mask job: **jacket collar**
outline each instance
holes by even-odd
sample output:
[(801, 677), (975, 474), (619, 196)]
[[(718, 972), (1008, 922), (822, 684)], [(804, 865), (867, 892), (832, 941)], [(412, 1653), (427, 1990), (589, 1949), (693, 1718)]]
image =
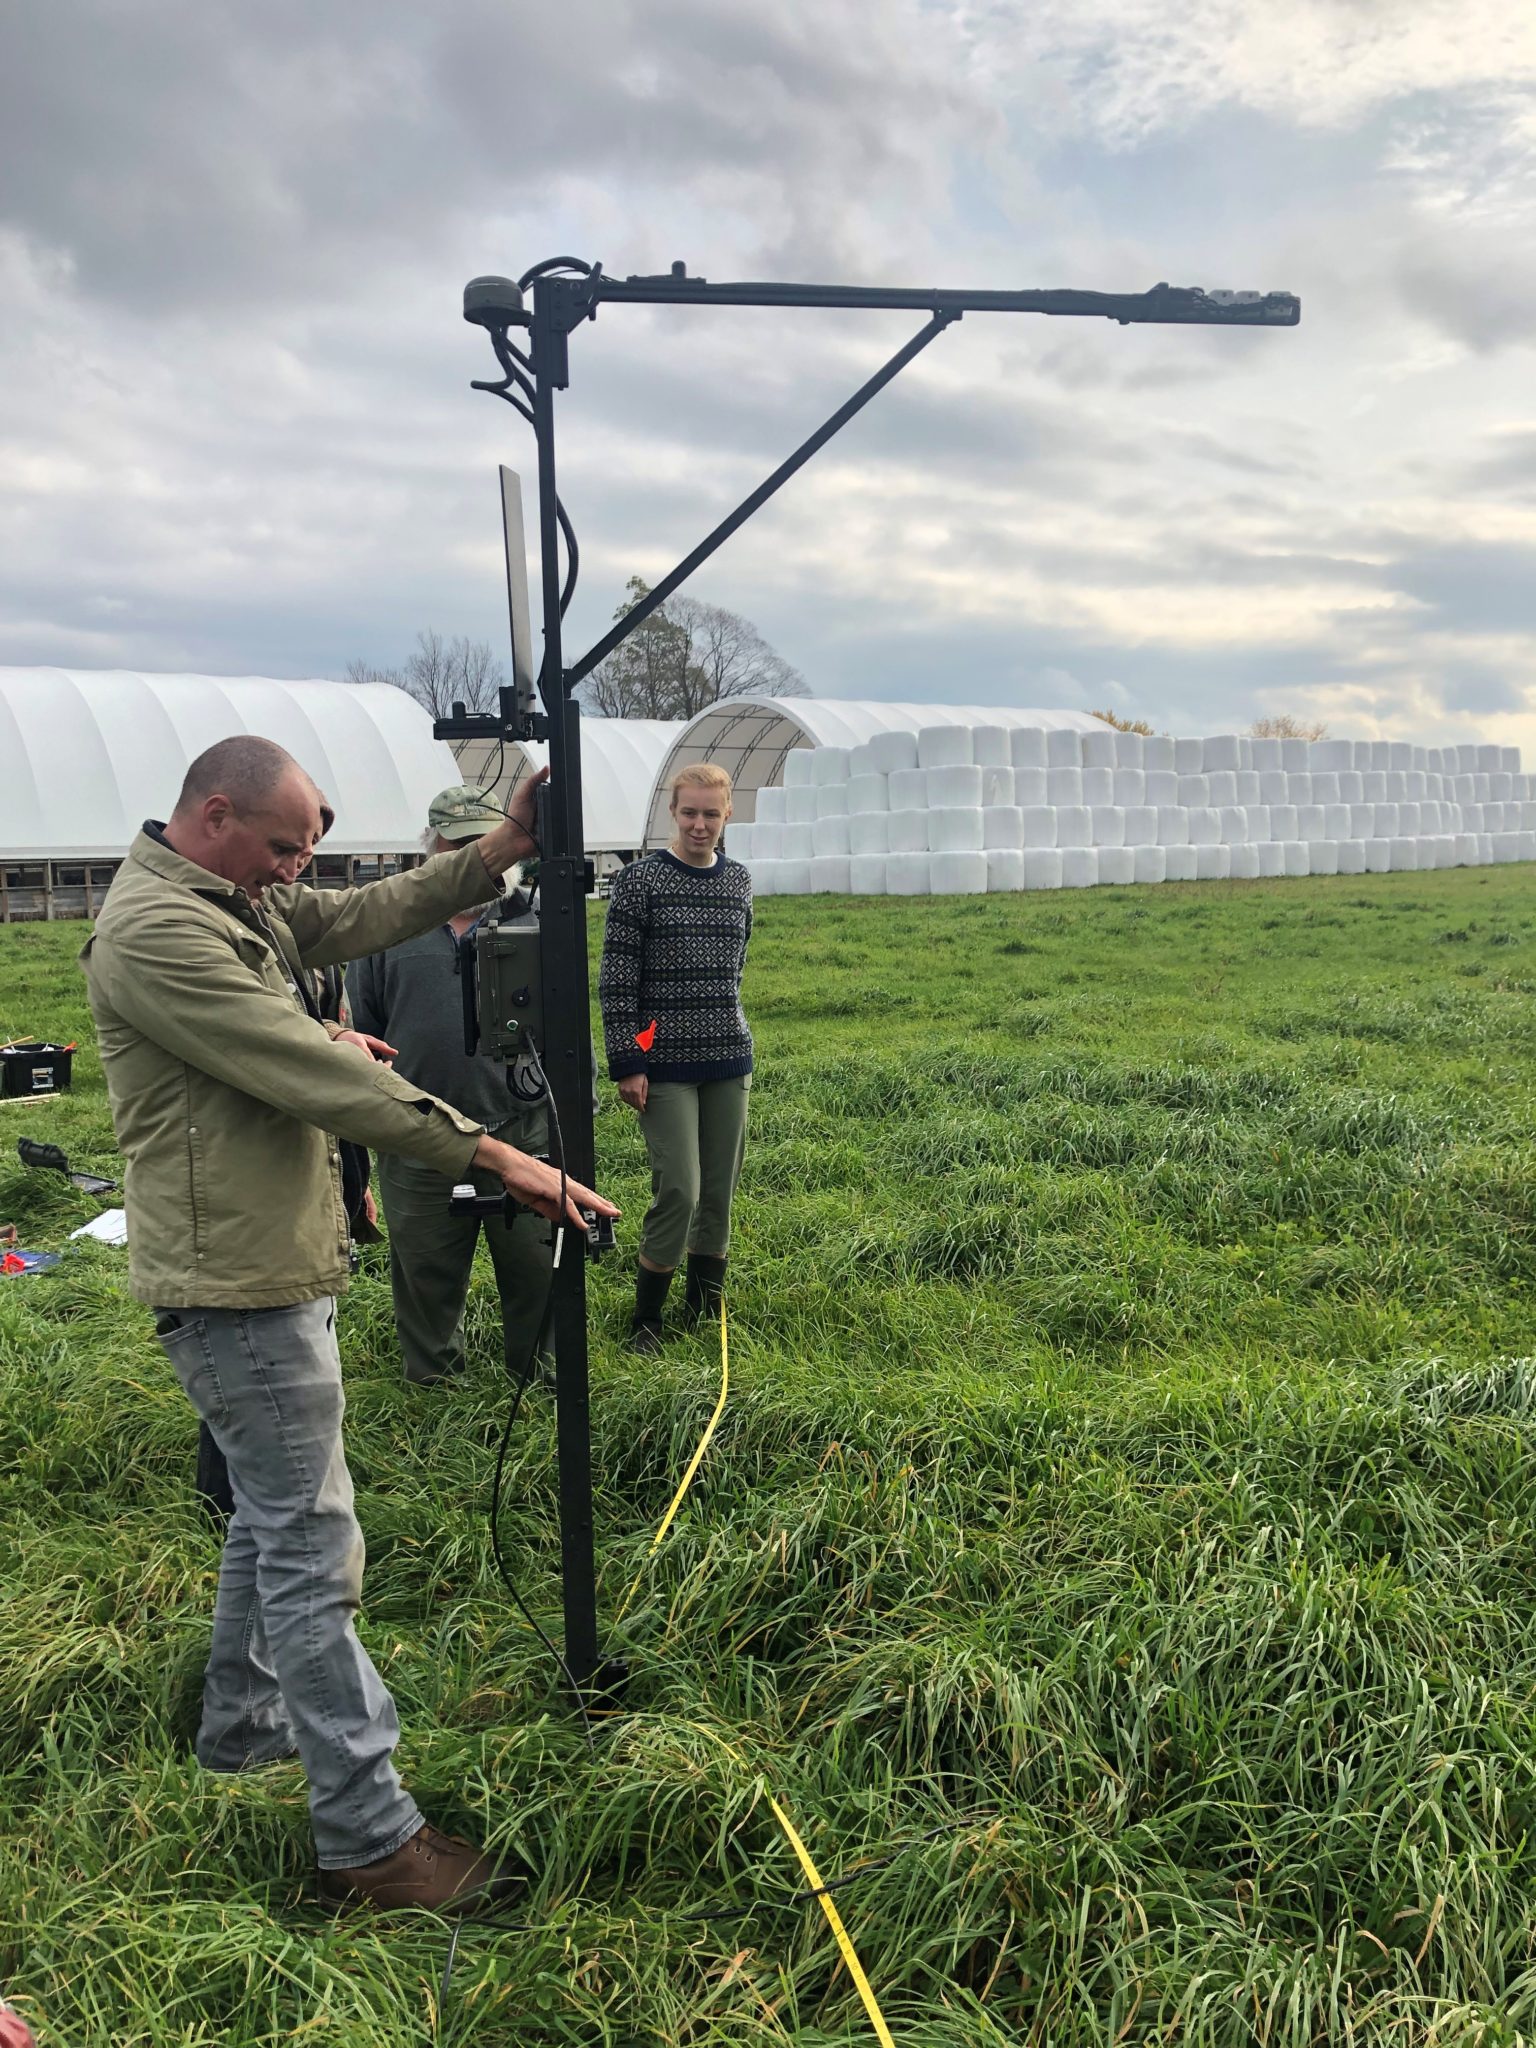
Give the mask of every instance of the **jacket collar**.
[(163, 826), (159, 821), (147, 820), (130, 847), (128, 857), (163, 879), (201, 894), (216, 896), (244, 906), (249, 906), (249, 899), (243, 889), (190, 861), (176, 851), (165, 838)]

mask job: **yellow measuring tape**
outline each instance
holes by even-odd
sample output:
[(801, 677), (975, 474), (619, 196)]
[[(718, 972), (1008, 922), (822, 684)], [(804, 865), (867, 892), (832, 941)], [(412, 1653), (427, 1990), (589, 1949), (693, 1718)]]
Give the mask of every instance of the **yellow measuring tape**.
[[(769, 1807), (790, 1844), (819, 1903), (882, 2048), (896, 2048), (888, 2026), (844, 1924), (803, 1839), (778, 1801), (768, 1793)], [(622, 1621), (643, 1579), (647, 1566), (669, 1531), (713, 1437), (725, 1406), (729, 1388), (729, 1352), (727, 1316), (723, 1298), (720, 1311), (721, 1359), (721, 1382), (715, 1409), (656, 1532), (641, 1567), (615, 1618)], [(750, 1768), (738, 1750), (713, 1731), (692, 1723), (700, 1734), (719, 1745), (743, 1769)]]
[(721, 1352), (721, 1383), (715, 1409), (656, 1532), (644, 1560), (615, 1617), (615, 1625), (624, 1618), (643, 1579), (646, 1568), (667, 1534), (709, 1446), (724, 1409), (729, 1389), (729, 1357), (726, 1309), (722, 1298), (720, 1314)]

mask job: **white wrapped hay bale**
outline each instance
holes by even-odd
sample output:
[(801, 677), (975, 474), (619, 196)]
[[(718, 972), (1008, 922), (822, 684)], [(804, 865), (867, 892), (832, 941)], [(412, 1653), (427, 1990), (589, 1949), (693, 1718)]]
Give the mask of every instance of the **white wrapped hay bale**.
[(1481, 831), (1477, 834), (1478, 856), (1477, 864), (1482, 865), (1492, 864), (1494, 858), (1492, 837), (1487, 831)]
[(1158, 806), (1156, 813), (1156, 842), (1165, 848), (1189, 845), (1189, 813), (1181, 806)]
[(1417, 840), (1400, 834), (1389, 840), (1391, 859), (1391, 872), (1414, 872), (1419, 868)]
[(1338, 841), (1320, 839), (1308, 844), (1309, 872), (1313, 875), (1336, 874), (1338, 870)]
[(783, 863), (777, 859), (754, 858), (750, 865), (751, 880), (754, 897), (774, 896), (780, 893), (779, 880)]
[(915, 771), (918, 766), (916, 734), (909, 732), (885, 732), (873, 735), (868, 743), (870, 771), (891, 775), (898, 771)]
[(939, 895), (985, 893), (988, 885), (988, 865), (985, 853), (979, 850), (972, 852), (953, 852), (935, 853), (930, 856), (930, 894)]
[(1124, 843), (1131, 846), (1152, 846), (1157, 844), (1157, 812), (1154, 807), (1146, 805), (1133, 805), (1124, 807)]
[(1516, 775), (1521, 774), (1521, 751), (1519, 747), (1501, 746), (1499, 750), (1499, 765), (1501, 769)]
[(887, 779), (888, 806), (892, 812), (927, 809), (928, 805), (928, 778), (925, 770), (915, 768), (891, 771)]
[(1115, 734), (1111, 729), (1099, 730), (1081, 734), (1081, 763), (1084, 768), (1105, 768), (1112, 771), (1115, 765)]
[(1521, 858), (1520, 845), (1522, 835), (1517, 832), (1500, 831), (1492, 835), (1493, 855), (1495, 864), (1504, 864), (1516, 862)]
[(926, 895), (930, 893), (930, 857), (927, 853), (907, 852), (892, 852), (886, 860), (886, 894), (891, 895)]
[(1314, 803), (1308, 803), (1297, 806), (1298, 838), (1305, 843), (1321, 841), (1326, 837), (1326, 814), (1324, 806)]
[(816, 818), (846, 817), (848, 813), (848, 784), (842, 783), (831, 785), (815, 785)]
[[(1396, 771), (1404, 774), (1414, 766), (1412, 743), (1398, 741), (1389, 743), (1388, 771)], [(1493, 749), (1495, 757), (1498, 749)]]
[(1281, 740), (1281, 766), (1289, 773), (1310, 772), (1310, 743), (1304, 739), (1285, 738)]
[(1080, 737), (1076, 731), (1053, 729), (1046, 732), (1046, 766), (1051, 769), (1069, 768), (1080, 769), (1082, 763)]
[(936, 858), (944, 854), (981, 852), (983, 845), (983, 815), (981, 806), (934, 807), (928, 813), (928, 845), (930, 854)]
[(1206, 772), (1235, 770), (1241, 765), (1239, 753), (1238, 735), (1234, 734), (1219, 734), (1204, 738), (1202, 752), (1202, 767)]
[(1385, 800), (1399, 802), (1405, 799), (1407, 778), (1404, 770), (1390, 769), (1385, 772), (1384, 780), (1385, 788)]
[(1477, 748), (1475, 744), (1462, 743), (1447, 751), (1454, 753), (1456, 773), (1471, 773), (1477, 768)]
[(732, 822), (722, 842), (727, 857), (748, 864), (754, 856), (755, 838), (755, 826), (748, 822), (740, 823)]
[(882, 773), (870, 773), (851, 777), (847, 786), (847, 811), (851, 815), (889, 811), (890, 806), (889, 778)]
[(1380, 802), (1386, 800), (1386, 771), (1372, 769), (1364, 772), (1362, 776), (1363, 800), (1369, 802)]
[(1296, 878), (1310, 875), (1310, 847), (1307, 843), (1299, 841), (1287, 841), (1284, 845), (1284, 872), (1286, 876)]
[(1020, 847), (990, 847), (986, 850), (987, 876), (987, 889), (989, 893), (1016, 891), (1024, 888), (1024, 853)]
[(1339, 772), (1338, 781), (1339, 800), (1352, 805), (1364, 801), (1364, 778), (1362, 772), (1355, 770), (1348, 770)]
[(812, 785), (821, 788), (845, 784), (849, 777), (849, 748), (833, 745), (826, 745), (817, 748), (812, 755)]
[(1180, 773), (1178, 780), (1178, 792), (1177, 801), (1186, 808), (1207, 807), (1210, 801), (1210, 790), (1209, 779), (1203, 773)]
[(981, 768), (982, 784), (982, 802), (984, 806), (1012, 805), (1017, 801), (1015, 773), (1011, 767), (989, 764)]
[(786, 788), (786, 822), (790, 824), (812, 824), (817, 814), (817, 791), (809, 784), (790, 786)]
[(1209, 805), (1218, 809), (1237, 803), (1237, 770), (1218, 769), (1206, 772)]
[(1201, 773), (1203, 761), (1203, 741), (1199, 738), (1174, 738), (1174, 770), (1181, 775)]
[(1015, 769), (1043, 769), (1048, 765), (1046, 735), (1043, 729), (1022, 727), (1010, 730), (1009, 737), (1011, 762)]
[(1091, 843), (1100, 848), (1122, 848), (1125, 841), (1125, 814), (1118, 806), (1102, 804), (1090, 807), (1090, 831)]
[(855, 855), (850, 858), (850, 892), (856, 895), (886, 895), (886, 856), (877, 854)]
[(1022, 842), (1025, 850), (1055, 848), (1057, 836), (1057, 814), (1054, 806), (1040, 805), (1021, 806)]
[(1398, 805), (1398, 831), (1400, 835), (1418, 837), (1421, 830), (1420, 803), (1406, 799)]
[(1360, 874), (1366, 872), (1365, 845), (1362, 839), (1350, 837), (1336, 841), (1337, 871), (1342, 874)]
[(816, 855), (811, 862), (811, 893), (849, 894), (850, 888), (850, 859), (847, 854), (837, 855)]
[(974, 764), (971, 728), (957, 725), (937, 725), (919, 728), (917, 735), (917, 750), (918, 766), (925, 769)]
[(1374, 828), (1372, 836), (1390, 838), (1398, 834), (1399, 806), (1396, 802), (1379, 802), (1373, 806)]
[(1333, 802), (1324, 806), (1325, 817), (1324, 836), (1327, 840), (1340, 841), (1351, 837), (1351, 806), (1341, 802)]
[(885, 812), (867, 812), (851, 816), (848, 821), (850, 854), (856, 857), (883, 856), (890, 851), (890, 814)]
[[(1491, 774), (1500, 768), (1500, 749), (1497, 745), (1479, 744), (1476, 748), (1474, 766), (1477, 773)], [(1394, 758), (1393, 766), (1399, 765)]]
[(1353, 767), (1353, 741), (1322, 739), (1313, 744), (1313, 769), (1336, 771)]
[(1236, 791), (1236, 802), (1245, 806), (1256, 804), (1263, 801), (1259, 772), (1248, 768), (1238, 770), (1235, 777)]
[(1312, 777), (1310, 772), (1288, 772), (1287, 777), (1288, 800), (1299, 807), (1313, 802)]
[(980, 807), (983, 801), (983, 770), (972, 764), (942, 764), (927, 768), (927, 802), (931, 809), (970, 806)]
[(1082, 771), (1080, 767), (1053, 767), (1047, 771), (1047, 802), (1057, 806), (1082, 804)]
[(1113, 774), (1112, 801), (1124, 807), (1146, 803), (1146, 772), (1139, 768), (1117, 767)]
[(1129, 885), (1135, 881), (1135, 854), (1132, 849), (1121, 846), (1102, 846), (1097, 849), (1098, 865), (1098, 880), (1101, 885)]
[(875, 766), (872, 749), (869, 743), (865, 742), (850, 748), (848, 755), (848, 777), (850, 781), (860, 776), (880, 772)]
[(814, 749), (807, 746), (794, 746), (785, 754), (781, 779), (786, 790), (809, 788), (814, 784)]
[(1198, 849), (1187, 844), (1171, 845), (1165, 848), (1165, 877), (1168, 882), (1183, 881), (1192, 881), (1196, 878), (1198, 863)]
[(891, 854), (922, 853), (926, 855), (929, 845), (928, 837), (929, 815), (928, 810), (895, 810), (888, 814), (888, 849)]
[(1056, 806), (1057, 845), (1062, 848), (1091, 846), (1092, 842), (1091, 833), (1091, 813), (1087, 807), (1079, 805)]
[(982, 811), (982, 845), (985, 850), (1017, 850), (1023, 847), (1023, 815), (1020, 807), (1009, 805), (985, 806)]
[(1145, 741), (1144, 736), (1136, 732), (1118, 732), (1114, 733), (1114, 764), (1117, 770), (1138, 769), (1143, 767)]
[(1193, 848), (1197, 856), (1196, 880), (1226, 880), (1230, 878), (1231, 848), (1223, 844), (1201, 842)]
[(1085, 763), (1082, 773), (1082, 800), (1091, 807), (1110, 804), (1114, 801), (1114, 770), (1106, 766), (1090, 766)]
[(1062, 851), (1062, 886), (1070, 888), (1095, 886), (1099, 878), (1098, 864), (1099, 856), (1097, 849), (1088, 846), (1074, 845)]
[(1229, 875), (1232, 880), (1248, 880), (1257, 879), (1259, 875), (1258, 848), (1251, 844), (1234, 844), (1227, 849), (1229, 856)]
[(1486, 828), (1485, 816), (1486, 806), (1475, 802), (1467, 802), (1456, 805), (1461, 817), (1463, 831), (1480, 832)]
[(1288, 803), (1274, 803), (1269, 806), (1271, 837), (1283, 843), (1295, 843), (1299, 837), (1298, 816), (1298, 807)]
[(1283, 803), (1289, 801), (1289, 787), (1290, 777), (1286, 771), (1279, 769), (1259, 771), (1260, 801), (1268, 803)]
[(1012, 759), (1008, 732), (1004, 727), (995, 725), (978, 725), (971, 728), (972, 760), (979, 768), (997, 767), (1012, 768)]
[(1024, 851), (1024, 888), (1029, 889), (1058, 888), (1062, 887), (1062, 854), (1054, 848), (1026, 847)]
[(1248, 843), (1256, 844), (1274, 837), (1271, 822), (1271, 807), (1265, 803), (1255, 803), (1246, 806), (1247, 830), (1246, 836)]
[(1190, 845), (1198, 847), (1220, 843), (1220, 824), (1218, 812), (1208, 806), (1189, 807), (1187, 814)]
[(812, 828), (812, 853), (814, 858), (833, 856), (847, 857), (851, 853), (850, 820), (846, 815), (819, 818)]
[(752, 844), (754, 860), (777, 860), (783, 857), (783, 828), (780, 824), (758, 822), (753, 827), (753, 839)]
[(1374, 836), (1375, 805), (1371, 803), (1353, 803), (1348, 806), (1349, 828), (1348, 837), (1362, 840)]
[(1273, 738), (1254, 738), (1251, 743), (1252, 750), (1251, 761), (1253, 769), (1260, 772), (1281, 770), (1283, 766), (1280, 740)]
[(757, 791), (754, 820), (757, 825), (772, 824), (783, 824), (786, 820), (786, 794), (782, 786), (765, 786)]
[(1242, 846), (1248, 842), (1248, 816), (1246, 807), (1234, 805), (1222, 806), (1217, 812), (1218, 835), (1221, 842), (1230, 846)]
[(1370, 873), (1385, 873), (1391, 871), (1391, 842), (1388, 838), (1372, 836), (1364, 840), (1365, 854), (1365, 872)]
[(1046, 804), (1048, 800), (1048, 771), (1040, 767), (1016, 767), (1013, 771), (1014, 791), (1013, 802), (1021, 808)]
[(1167, 849), (1151, 844), (1139, 844), (1132, 850), (1134, 863), (1133, 879), (1136, 884), (1163, 883), (1167, 878)]
[(806, 895), (811, 893), (812, 858), (797, 858), (784, 860), (779, 863), (778, 893), (787, 896)]
[(1176, 749), (1174, 740), (1168, 735), (1144, 736), (1142, 752), (1142, 766), (1146, 772), (1176, 772)]
[[(1491, 773), (1488, 778), (1489, 794), (1491, 799), (1502, 802), (1507, 801), (1511, 798), (1514, 778), (1509, 772), (1500, 770)], [(1410, 788), (1409, 795), (1413, 793)]]
[(779, 828), (780, 848), (779, 857), (786, 860), (809, 859), (814, 854), (814, 822), (789, 824)]
[(1421, 840), (1421, 848), (1430, 848), (1430, 857), (1421, 857), (1421, 865), (1438, 868), (1449, 868), (1456, 865), (1454, 836), (1447, 834), (1436, 834)]
[(1311, 801), (1325, 805), (1340, 801), (1339, 777), (1337, 772), (1313, 770), (1311, 778)]
[(1178, 805), (1178, 776), (1174, 770), (1149, 768), (1144, 771), (1144, 801), (1153, 808)]
[(1285, 873), (1285, 850), (1282, 842), (1266, 840), (1256, 843), (1253, 849), (1256, 856), (1259, 878), (1275, 878)]
[(1408, 771), (1405, 780), (1405, 795), (1410, 799), (1422, 799), (1427, 793), (1428, 776), (1425, 772), (1415, 769)]
[[(1390, 764), (1390, 742), (1377, 740), (1369, 743), (1368, 761), (1366, 765), (1373, 771), (1385, 771)], [(1357, 756), (1356, 766), (1360, 764)]]

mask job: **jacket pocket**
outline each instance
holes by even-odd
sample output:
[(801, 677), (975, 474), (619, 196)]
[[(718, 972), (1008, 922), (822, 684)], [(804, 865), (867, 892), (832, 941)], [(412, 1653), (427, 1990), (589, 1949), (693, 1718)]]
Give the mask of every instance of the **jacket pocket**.
[(203, 1128), (191, 1118), (196, 1114), (189, 1099), (189, 1119), (186, 1129), (188, 1156), (188, 1195), (194, 1258), (200, 1260), (205, 1257), (208, 1247), (209, 1208)]

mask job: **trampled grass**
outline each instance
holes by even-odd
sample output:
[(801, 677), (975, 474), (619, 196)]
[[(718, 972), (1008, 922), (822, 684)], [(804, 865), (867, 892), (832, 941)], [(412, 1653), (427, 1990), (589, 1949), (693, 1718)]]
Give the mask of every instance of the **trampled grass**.
[[(351, 1455), (370, 1552), (363, 1634), (401, 1704), (405, 1775), (436, 1820), (523, 1846), (543, 1874), (516, 1933), (469, 1925), (439, 2010), (446, 1929), (432, 1918), (329, 1921), (310, 1904), (303, 1783), (294, 1770), (214, 1781), (187, 1756), (218, 1552), (191, 1495), (192, 1420), (110, 1251), (75, 1249), (54, 1273), (0, 1283), (0, 1802), (0, 1987), (70, 2048), (311, 2042), (318, 2046), (860, 2044), (872, 2032), (763, 1794), (782, 1800), (829, 1879), (939, 1828), (838, 1895), (897, 2042), (916, 2048), (1004, 2044), (1511, 2044), (1536, 2034), (1534, 1545), (1536, 876), (1518, 870), (935, 902), (772, 901), (761, 906), (748, 984), (761, 1055), (732, 1279), (733, 1397), (691, 1499), (619, 1634), (635, 1668), (626, 1715), (598, 1727), (594, 1763), (494, 1573), (483, 1516), (504, 1404), (488, 1275), (476, 1278), (471, 1381), (446, 1392), (402, 1385), (377, 1254), (343, 1309)], [(594, 1407), (604, 1599), (615, 1610), (715, 1399), (717, 1358), (704, 1337), (637, 1365), (620, 1350), (629, 1259), (595, 1274)], [(68, 1102), (0, 1113), (0, 1214), (48, 1249), (97, 1205), (14, 1164), (13, 1134), (52, 1136), (92, 1163), (113, 1158), (98, 1069), (86, 1043)], [(553, 1412), (535, 1392), (515, 1437), (504, 1538), (527, 1596), (558, 1618)], [(0, 1033), (89, 1035), (72, 959), (79, 927), (0, 932)], [(644, 1201), (640, 1139), (608, 1094), (598, 1151), (633, 1230)]]

